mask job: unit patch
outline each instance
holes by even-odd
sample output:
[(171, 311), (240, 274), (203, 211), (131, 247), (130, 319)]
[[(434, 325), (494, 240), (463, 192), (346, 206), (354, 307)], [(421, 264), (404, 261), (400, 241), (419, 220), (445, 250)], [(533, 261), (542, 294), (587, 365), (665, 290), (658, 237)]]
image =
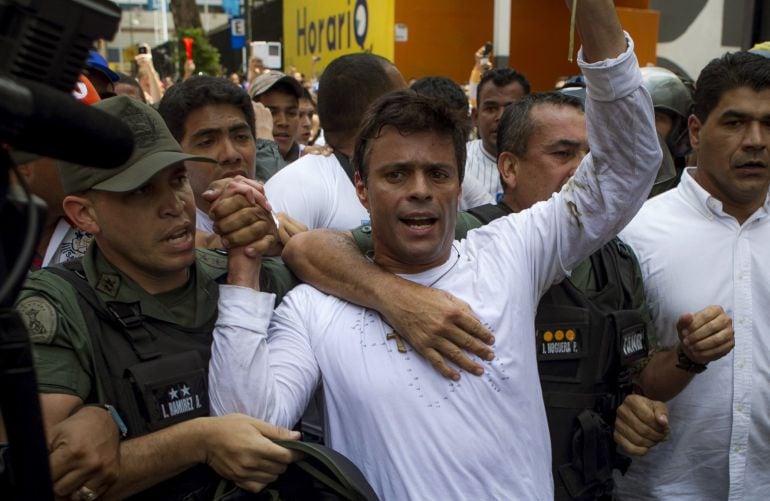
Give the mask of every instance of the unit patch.
[(648, 351), (645, 325), (641, 324), (624, 329), (621, 333), (621, 345), (620, 345), (622, 365), (632, 365), (648, 355)]
[(565, 358), (574, 358), (583, 354), (583, 342), (580, 330), (576, 327), (563, 327), (544, 330), (538, 329), (536, 333), (537, 351), (538, 359), (543, 360)]
[(28, 331), (31, 340), (36, 343), (45, 344), (50, 343), (56, 333), (58, 320), (57, 312), (51, 303), (42, 297), (37, 296), (27, 298), (21, 301), (16, 308), (20, 315), (22, 320)]

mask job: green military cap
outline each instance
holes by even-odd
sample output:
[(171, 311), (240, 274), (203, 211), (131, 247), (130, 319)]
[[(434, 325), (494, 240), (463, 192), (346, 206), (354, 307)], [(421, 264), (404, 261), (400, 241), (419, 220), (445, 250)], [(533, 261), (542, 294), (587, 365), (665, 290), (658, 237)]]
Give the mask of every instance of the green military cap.
[(217, 162), (211, 158), (191, 155), (183, 153), (179, 144), (171, 134), (161, 116), (150, 106), (124, 96), (116, 96), (96, 103), (92, 106), (120, 119), (130, 128), (134, 139), (134, 151), (126, 163), (116, 168), (110, 169), (91, 167), (63, 162), (59, 163), (59, 172), (65, 194), (70, 194), (82, 192), (90, 189), (114, 192), (126, 192), (139, 188), (159, 172), (173, 165), (186, 160)]

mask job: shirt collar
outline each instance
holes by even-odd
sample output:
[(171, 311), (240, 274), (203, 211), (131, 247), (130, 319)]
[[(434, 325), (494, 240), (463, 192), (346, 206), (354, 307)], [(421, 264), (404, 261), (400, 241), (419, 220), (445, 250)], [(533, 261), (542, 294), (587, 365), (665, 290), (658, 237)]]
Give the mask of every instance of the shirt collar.
[[(693, 176), (697, 167), (687, 167), (682, 175), (680, 183), (678, 188), (685, 198), (695, 205), (696, 209), (709, 219), (720, 218), (729, 218), (734, 219), (732, 216), (724, 212), (722, 202), (712, 195), (697, 182)], [(766, 217), (770, 211), (770, 191), (765, 200), (764, 205), (748, 218), (747, 221), (760, 217)]]

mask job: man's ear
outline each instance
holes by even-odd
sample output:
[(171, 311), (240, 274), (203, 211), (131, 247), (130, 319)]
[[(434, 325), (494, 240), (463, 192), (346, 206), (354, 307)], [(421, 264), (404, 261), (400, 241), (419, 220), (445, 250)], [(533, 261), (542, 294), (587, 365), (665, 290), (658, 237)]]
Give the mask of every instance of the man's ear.
[(688, 121), (688, 127), (690, 142), (694, 150), (697, 150), (699, 146), (699, 137), (702, 126), (702, 124), (698, 118), (694, 114), (689, 116)]
[(369, 211), (370, 207), (369, 208), (368, 190), (363, 180), (360, 175), (359, 171), (356, 171), (354, 175), (354, 182), (356, 189), (357, 195), (362, 205)]
[(62, 204), (65, 214), (75, 226), (91, 234), (96, 235), (100, 233), (100, 229), (97, 216), (93, 202), (90, 198), (82, 196), (68, 195), (63, 200)]
[(511, 152), (504, 151), (499, 153), (498, 160), (498, 168), (503, 185), (509, 189), (515, 188), (517, 181), (517, 177), (519, 165), (518, 157), (517, 157)]

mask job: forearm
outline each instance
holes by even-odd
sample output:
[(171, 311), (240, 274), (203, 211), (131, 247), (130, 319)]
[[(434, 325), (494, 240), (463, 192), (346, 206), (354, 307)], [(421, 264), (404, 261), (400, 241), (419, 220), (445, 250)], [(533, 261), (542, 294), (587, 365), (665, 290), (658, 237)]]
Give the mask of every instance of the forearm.
[(595, 62), (616, 57), (625, 51), (627, 44), (615, 8), (613, 0), (579, 0), (577, 4), (576, 21), (576, 27), (581, 39), (583, 55), (586, 62)]
[(282, 256), (283, 260), (301, 280), (324, 292), (344, 299), (355, 304), (370, 308), (385, 314), (387, 309), (387, 300), (404, 288), (415, 285), (391, 273), (385, 271), (365, 257), (359, 249), (349, 232), (341, 232), (330, 230), (314, 230), (293, 236), (285, 247)]
[[(232, 413), (241, 413), (282, 426), (292, 426), (307, 403), (301, 395), (312, 383), (305, 385), (302, 377), (294, 377), (294, 370), (302, 364), (293, 352), (309, 351), (301, 346), (285, 350), (291, 360), (284, 364), (280, 355), (271, 357), (267, 342), (267, 333), (275, 296), (246, 289), (223, 286), (220, 290), (220, 311), (214, 333), (209, 375), (209, 394), (212, 415), (222, 415)], [(273, 365), (288, 366), (286, 373), (274, 369)], [(308, 399), (312, 390), (307, 390)]]
[(159, 78), (157, 73), (154, 69), (150, 72), (149, 79), (150, 94), (153, 104), (159, 103), (163, 96), (163, 92)]
[(124, 441), (120, 446), (120, 474), (117, 481), (104, 496), (109, 499), (128, 497), (151, 487), (205, 461), (205, 451), (202, 445), (205, 438), (205, 424), (210, 418), (197, 418), (136, 438)]
[(619, 232), (631, 219), (645, 201), (661, 159), (661, 153), (655, 130), (653, 109), (648, 95), (643, 86), (632, 44), (620, 58), (593, 64), (580, 62), (589, 88), (586, 106), (586, 118), (590, 152), (583, 160), (576, 173), (556, 196), (558, 200), (561, 262), (568, 270)]
[(645, 396), (653, 400), (668, 401), (682, 391), (693, 378), (694, 374), (676, 367), (677, 361), (677, 352), (675, 348), (655, 352), (648, 364), (642, 371), (639, 379), (639, 383)]
[(228, 266), (227, 284), (233, 286), (243, 287), (259, 291), (259, 283), (261, 264), (261, 257), (249, 257), (245, 255), (243, 249), (237, 249), (229, 253)]

